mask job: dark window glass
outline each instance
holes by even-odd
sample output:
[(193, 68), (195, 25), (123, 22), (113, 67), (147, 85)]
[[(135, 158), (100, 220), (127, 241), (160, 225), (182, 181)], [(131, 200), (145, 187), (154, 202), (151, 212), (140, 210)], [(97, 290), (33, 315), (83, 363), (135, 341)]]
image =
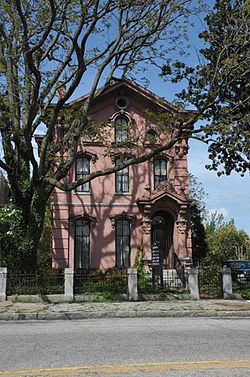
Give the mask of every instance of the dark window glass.
[(154, 188), (162, 181), (167, 180), (167, 161), (164, 159), (156, 159), (154, 162)]
[[(78, 157), (76, 161), (76, 175), (75, 179), (77, 180), (83, 178), (86, 176), (90, 174), (90, 159), (87, 157)], [(90, 183), (88, 182), (76, 188), (76, 192), (90, 192)]]
[[(115, 189), (116, 193), (127, 192), (129, 192), (129, 167), (125, 167), (127, 168), (124, 168), (115, 173)], [(121, 163), (121, 159), (116, 157), (115, 164), (117, 166)]]
[(149, 130), (147, 133), (147, 134), (152, 141), (155, 141), (156, 137), (156, 132), (153, 130)]
[(115, 225), (116, 235), (116, 267), (121, 268), (126, 268), (130, 267), (130, 222), (127, 220), (117, 220)]
[(75, 268), (84, 269), (89, 269), (90, 267), (90, 251), (89, 253), (90, 247), (90, 226), (88, 221), (83, 219), (82, 219), (75, 221), (75, 252), (74, 257), (75, 261), (74, 262)]
[(128, 137), (128, 123), (127, 119), (123, 117), (120, 117), (116, 119), (115, 126), (115, 140), (117, 143), (120, 142), (124, 142)]

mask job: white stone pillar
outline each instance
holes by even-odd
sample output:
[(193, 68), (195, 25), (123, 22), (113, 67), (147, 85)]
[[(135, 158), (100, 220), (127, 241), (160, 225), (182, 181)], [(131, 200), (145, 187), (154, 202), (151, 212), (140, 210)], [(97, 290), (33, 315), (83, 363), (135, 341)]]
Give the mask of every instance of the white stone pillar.
[(65, 268), (65, 273), (64, 271), (65, 276), (64, 287), (64, 298), (66, 301), (73, 300), (74, 296), (74, 269), (72, 268)]
[(0, 268), (0, 301), (6, 301), (6, 294), (7, 278), (7, 268)]
[(221, 271), (222, 277), (222, 283), (223, 297), (226, 298), (232, 298), (232, 282), (231, 269), (228, 267), (223, 267)]
[(135, 268), (128, 268), (128, 284), (129, 296), (129, 300), (136, 301), (137, 301), (138, 297), (137, 288), (137, 269)]
[(200, 298), (199, 295), (198, 278), (198, 268), (187, 268), (188, 278), (188, 288), (190, 291), (190, 297), (194, 299), (198, 299)]

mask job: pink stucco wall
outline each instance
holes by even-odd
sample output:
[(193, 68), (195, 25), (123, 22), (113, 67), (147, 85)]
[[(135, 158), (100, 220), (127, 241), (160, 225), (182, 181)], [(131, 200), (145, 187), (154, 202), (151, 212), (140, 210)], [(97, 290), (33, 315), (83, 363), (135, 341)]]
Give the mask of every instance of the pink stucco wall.
[[(172, 217), (174, 225), (173, 233), (174, 251), (181, 258), (191, 258), (191, 235), (189, 227), (189, 211), (187, 157), (187, 144), (184, 140), (167, 152), (168, 164), (168, 182), (159, 184), (158, 191), (154, 189), (153, 161), (148, 161), (129, 167), (130, 183), (129, 193), (115, 194), (115, 174), (94, 179), (91, 183), (91, 193), (64, 192), (56, 189), (54, 194), (53, 215), (53, 266), (59, 268), (74, 267), (74, 222), (76, 218), (89, 216), (95, 220), (91, 223), (90, 240), (90, 254), (91, 268), (95, 269), (99, 268), (104, 270), (115, 266), (115, 230), (111, 221), (113, 216), (123, 214), (135, 216), (135, 221), (131, 221), (131, 267), (134, 263), (136, 251), (142, 240), (146, 254), (146, 264), (150, 263), (151, 253), (151, 243), (150, 220), (159, 211), (165, 212)], [(145, 107), (152, 105), (152, 102), (138, 91), (124, 86), (123, 93), (130, 102), (125, 110), (133, 121), (134, 127), (131, 132), (135, 137), (146, 132), (147, 126), (151, 120), (145, 116)], [(94, 122), (110, 122), (118, 111), (115, 105), (115, 101), (120, 92), (116, 90), (110, 90), (92, 109), (92, 118)], [(83, 139), (78, 151), (83, 153), (89, 151), (98, 158), (91, 160), (91, 171), (107, 168), (113, 165), (111, 156), (105, 156), (105, 147), (96, 143), (88, 143)], [(66, 179), (73, 180), (75, 175), (74, 166)], [(114, 129), (110, 128), (111, 134), (111, 140), (114, 140)]]

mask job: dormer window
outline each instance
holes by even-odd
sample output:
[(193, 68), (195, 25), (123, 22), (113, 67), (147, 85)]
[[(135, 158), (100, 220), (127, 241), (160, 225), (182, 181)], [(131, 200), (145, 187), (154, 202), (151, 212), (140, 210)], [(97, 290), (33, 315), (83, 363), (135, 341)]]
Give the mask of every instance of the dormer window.
[(168, 180), (167, 179), (167, 160), (165, 159), (158, 159), (154, 160), (154, 190), (160, 182)]
[(115, 141), (116, 143), (123, 142), (128, 138), (128, 122), (127, 118), (123, 117), (118, 117), (115, 122)]

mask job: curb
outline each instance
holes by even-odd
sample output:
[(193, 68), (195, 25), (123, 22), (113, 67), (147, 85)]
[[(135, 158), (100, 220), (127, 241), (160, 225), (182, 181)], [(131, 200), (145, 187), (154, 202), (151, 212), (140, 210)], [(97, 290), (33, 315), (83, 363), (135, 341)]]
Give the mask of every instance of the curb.
[(111, 311), (99, 312), (73, 312), (51, 313), (0, 313), (0, 320), (7, 321), (16, 321), (23, 320), (21, 321), (39, 320), (44, 321), (67, 320), (99, 319), (104, 318), (155, 318), (159, 317), (164, 318), (199, 318), (197, 317), (206, 318), (215, 318), (219, 319), (228, 318), (250, 318), (250, 311), (212, 311), (208, 310), (204, 311), (188, 310), (183, 311), (135, 311), (115, 312)]

